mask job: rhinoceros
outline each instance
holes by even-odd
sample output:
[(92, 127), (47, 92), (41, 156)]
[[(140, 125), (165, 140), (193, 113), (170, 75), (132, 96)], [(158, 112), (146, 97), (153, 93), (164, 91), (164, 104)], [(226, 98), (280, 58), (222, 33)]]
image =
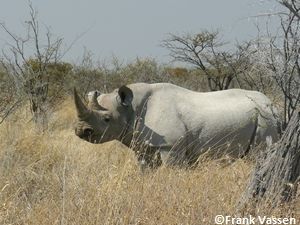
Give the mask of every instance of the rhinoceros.
[(90, 92), (88, 106), (83, 103), (74, 89), (74, 97), (78, 119), (75, 129), (76, 135), (83, 139), (92, 143), (101, 143), (116, 139), (129, 146), (137, 153), (139, 162), (147, 165), (160, 164), (159, 162), (170, 164), (195, 162), (198, 157), (205, 152), (226, 154), (236, 157), (244, 156), (254, 145), (270, 140), (274, 142), (278, 139), (277, 113), (270, 100), (261, 92), (238, 89), (210, 92), (196, 92), (168, 83), (157, 83), (153, 84), (141, 83), (125, 85), (107, 94), (101, 94), (97, 91)]

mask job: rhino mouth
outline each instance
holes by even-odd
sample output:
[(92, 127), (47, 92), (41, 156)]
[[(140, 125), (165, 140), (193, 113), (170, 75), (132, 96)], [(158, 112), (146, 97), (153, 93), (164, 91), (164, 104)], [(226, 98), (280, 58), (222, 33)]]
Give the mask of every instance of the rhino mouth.
[(87, 141), (93, 144), (99, 144), (104, 143), (110, 141), (114, 139), (112, 136), (107, 134), (107, 132), (108, 126), (103, 133), (98, 135), (94, 134), (91, 135), (86, 138), (86, 142)]
[(80, 137), (81, 139), (90, 143), (95, 144), (99, 144), (104, 142), (101, 142), (101, 140), (97, 138), (90, 136), (86, 137)]

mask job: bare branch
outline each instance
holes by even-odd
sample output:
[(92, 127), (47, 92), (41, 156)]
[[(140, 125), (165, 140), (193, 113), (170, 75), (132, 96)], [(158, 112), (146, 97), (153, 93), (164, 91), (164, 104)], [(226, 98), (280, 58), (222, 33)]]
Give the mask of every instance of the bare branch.
[(203, 71), (207, 79), (208, 85), (211, 90), (220, 90), (229, 88), (230, 85), (234, 77), (237, 77), (235, 73), (239, 70), (232, 70), (232, 66), (228, 65), (229, 61), (233, 65), (237, 66), (237, 62), (233, 62), (241, 59), (232, 57), (234, 56), (228, 52), (225, 52), (222, 48), (226, 43), (219, 41), (219, 32), (217, 31), (213, 32), (203, 31), (199, 33), (194, 35), (189, 34), (181, 36), (170, 34), (170, 37), (162, 42), (162, 46), (170, 51), (170, 55), (173, 59), (173, 61), (177, 61), (187, 63)]
[(298, 2), (298, 4), (297, 6), (296, 0), (282, 0), (278, 2), (280, 3), (280, 4), (284, 6), (291, 12), (299, 19), (300, 19), (300, 7)]
[[(62, 43), (62, 38), (53, 39), (50, 31), (47, 27), (45, 32), (46, 42), (42, 42), (40, 36), (40, 29), (39, 22), (37, 18), (37, 12), (29, 0), (29, 20), (26, 21), (24, 25), (27, 29), (27, 33), (22, 37), (12, 33), (5, 25), (4, 23), (0, 23), (0, 28), (7, 34), (10, 39), (11, 43), (8, 44), (8, 49), (3, 50), (2, 52), (5, 62), (1, 63), (5, 65), (4, 67), (9, 75), (13, 78), (17, 91), (25, 94), (30, 103), (30, 107), (36, 122), (39, 123), (42, 121), (42, 126), (47, 125), (43, 123), (46, 121), (46, 107), (49, 102), (48, 95), (50, 83), (50, 75), (47, 68), (54, 63), (58, 63), (60, 59), (60, 50)], [(30, 52), (30, 56), (27, 56), (26, 52)]]

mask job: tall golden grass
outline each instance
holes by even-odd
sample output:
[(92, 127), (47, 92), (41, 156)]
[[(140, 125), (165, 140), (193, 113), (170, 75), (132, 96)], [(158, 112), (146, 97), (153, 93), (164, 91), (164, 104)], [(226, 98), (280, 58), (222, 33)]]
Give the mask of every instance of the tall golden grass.
[[(140, 171), (133, 153), (126, 147), (115, 141), (97, 145), (91, 144), (81, 140), (74, 135), (73, 126), (75, 119), (75, 114), (71, 99), (64, 102), (58, 111), (51, 114), (49, 129), (43, 133), (38, 133), (30, 120), (30, 115), (25, 108), (19, 110), (0, 126), (0, 224), (31, 224), (35, 225), (50, 224), (183, 224), (215, 224), (214, 219), (215, 215), (235, 215), (237, 203), (245, 188), (254, 164), (244, 160), (239, 160), (229, 165), (225, 165), (217, 160), (202, 162), (200, 166), (194, 169), (186, 169), (161, 167), (157, 170), (144, 173)], [(254, 211), (258, 213), (263, 213), (267, 216), (274, 215), (296, 217), (300, 222), (299, 197), (293, 206), (274, 210), (264, 208)]]

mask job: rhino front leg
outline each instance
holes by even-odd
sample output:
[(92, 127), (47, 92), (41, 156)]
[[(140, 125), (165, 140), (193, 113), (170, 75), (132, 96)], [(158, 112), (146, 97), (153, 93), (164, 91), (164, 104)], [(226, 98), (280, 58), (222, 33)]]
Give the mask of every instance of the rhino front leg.
[(160, 152), (156, 149), (152, 148), (148, 146), (149, 147), (142, 147), (144, 148), (137, 150), (139, 151), (135, 151), (137, 159), (139, 163), (141, 170), (144, 171), (147, 169), (156, 169), (162, 165), (162, 160), (160, 154)]

